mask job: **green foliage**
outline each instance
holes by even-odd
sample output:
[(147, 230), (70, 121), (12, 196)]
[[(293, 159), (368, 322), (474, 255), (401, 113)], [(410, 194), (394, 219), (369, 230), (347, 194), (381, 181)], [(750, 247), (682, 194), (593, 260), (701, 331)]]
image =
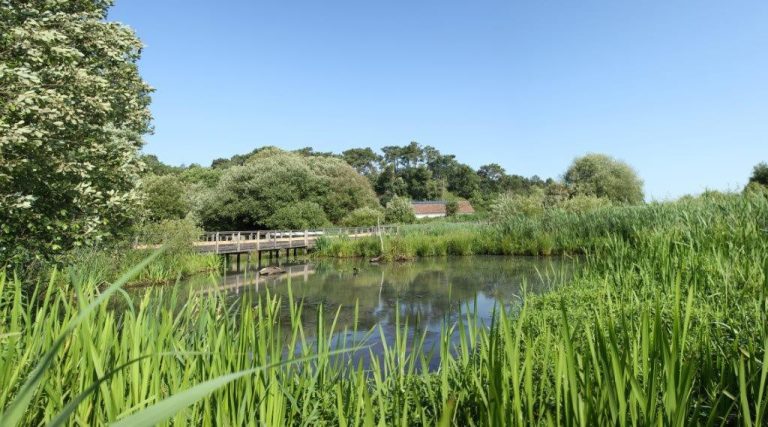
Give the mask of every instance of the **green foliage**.
[(749, 180), (750, 183), (755, 183), (759, 184), (763, 186), (768, 186), (768, 163), (762, 162), (755, 166)]
[(164, 175), (162, 176), (150, 175), (142, 179), (142, 188), (145, 195), (144, 206), (146, 210), (146, 217), (151, 221), (157, 221), (179, 219), (186, 217), (191, 208), (187, 190), (181, 180), (176, 175)]
[(99, 241), (124, 232), (136, 217), (141, 200), (135, 186), (143, 166), (138, 155), (143, 135), (148, 131), (151, 118), (148, 107), (151, 89), (140, 77), (137, 66), (142, 45), (131, 29), (123, 25), (105, 21), (109, 1), (74, 0), (65, 2), (2, 2), (0, 8), (0, 174), (0, 266), (12, 258), (19, 260), (26, 254), (41, 258), (48, 258), (77, 246)]
[(141, 154), (141, 159), (144, 164), (144, 172), (149, 174), (156, 175), (165, 175), (175, 173), (177, 173), (181, 168), (176, 167), (168, 165), (159, 160), (157, 156), (152, 154)]
[(187, 219), (167, 219), (156, 222), (150, 222), (142, 225), (137, 234), (139, 237), (139, 242), (143, 244), (162, 244), (170, 247), (167, 252), (171, 253), (177, 251), (192, 251), (194, 242), (198, 241), (200, 236), (204, 232), (195, 223)]
[(446, 216), (451, 217), (455, 216), (458, 212), (459, 208), (459, 202), (455, 199), (450, 199), (445, 202), (445, 204)]
[(768, 198), (768, 186), (762, 185), (756, 182), (750, 182), (745, 186), (744, 191), (745, 194), (762, 195)]
[[(324, 223), (324, 218), (336, 222), (355, 209), (362, 207), (376, 207), (378, 203), (368, 181), (342, 160), (319, 156), (303, 156), (296, 154), (271, 150), (260, 152), (249, 158), (244, 166), (233, 166), (227, 169), (215, 188), (201, 203), (200, 218), (207, 229), (238, 229), (277, 228), (285, 223), (286, 217), (274, 215), (287, 213), (286, 209), (301, 202), (311, 202), (320, 206), (325, 216), (314, 219), (310, 223)], [(295, 211), (306, 211), (307, 205)], [(271, 221), (280, 217), (280, 224)]]
[(467, 198), (472, 198), (480, 188), (480, 178), (470, 166), (461, 164), (452, 169), (448, 176), (448, 190), (460, 197)]
[(383, 157), (377, 154), (371, 148), (366, 147), (367, 148), (355, 148), (343, 151), (341, 155), (342, 159), (345, 161), (362, 175), (369, 177), (374, 177), (378, 171), (378, 166)]
[(385, 209), (385, 221), (389, 223), (405, 223), (405, 224), (414, 222), (416, 218), (409, 200), (401, 197), (394, 197), (387, 205)]
[(576, 194), (606, 198), (618, 203), (638, 204), (643, 202), (644, 197), (642, 188), (643, 183), (632, 168), (626, 163), (602, 154), (588, 154), (588, 155), (575, 159), (564, 175), (564, 183)]
[(576, 213), (593, 211), (612, 206), (612, 203), (609, 199), (586, 195), (575, 195), (574, 197), (565, 200), (559, 204), (560, 208), (568, 212), (572, 212)]
[(384, 223), (384, 214), (379, 210), (367, 207), (355, 209), (342, 219), (341, 225), (347, 227), (359, 227), (372, 226)]
[[(214, 254), (199, 254), (192, 244), (198, 240), (203, 231), (193, 222), (188, 219), (182, 220), (168, 220), (143, 224), (137, 231), (132, 241), (120, 245), (105, 247), (86, 247), (70, 251), (62, 261), (66, 265), (65, 272), (88, 278), (96, 283), (113, 281), (126, 271), (163, 245), (165, 249), (161, 255), (155, 259), (131, 281), (131, 285), (165, 284), (195, 273), (217, 271), (220, 266), (220, 257)], [(135, 248), (134, 243), (138, 244)]]
[(282, 207), (278, 210), (267, 220), (271, 228), (277, 229), (302, 230), (326, 227), (331, 224), (321, 206), (314, 202), (299, 202)]
[[(75, 270), (43, 282), (25, 283), (0, 271), (0, 354), (0, 424), (47, 425), (79, 392), (86, 392), (67, 422), (93, 425), (134, 422), (163, 408), (173, 425), (392, 425), (605, 425), (765, 425), (768, 420), (768, 246), (763, 229), (768, 220), (768, 199), (754, 194), (698, 198), (675, 203), (611, 207), (580, 214), (554, 211), (538, 220), (516, 215), (514, 223), (536, 223), (537, 252), (577, 235), (596, 243), (582, 259), (582, 269), (544, 295), (525, 295), (523, 301), (497, 311), (489, 322), (472, 314), (471, 308), (446, 318), (431, 348), (426, 333), (413, 333), (412, 322), (397, 311), (389, 317), (395, 331), (392, 337), (360, 331), (356, 320), (345, 330), (336, 329), (340, 314), (328, 316), (320, 309), (308, 324), (303, 307), (292, 299), (289, 284), (286, 301), (271, 295), (254, 302), (252, 293), (243, 293), (233, 305), (224, 293), (179, 295), (176, 289), (154, 289), (117, 317), (105, 299), (121, 285), (104, 288), (99, 280)], [(482, 253), (481, 236), (488, 236), (486, 226), (446, 223), (429, 226), (404, 226), (402, 235), (392, 237), (391, 246), (396, 253)], [(369, 371), (353, 357), (337, 357), (331, 349), (353, 349), (359, 337), (376, 348)], [(451, 242), (425, 248), (408, 235), (439, 237), (453, 232)], [(512, 228), (505, 234), (490, 234), (497, 244), (513, 244), (523, 227)], [(362, 240), (351, 243), (356, 250), (375, 249)], [(190, 406), (189, 395), (206, 396), (204, 402)], [(429, 370), (432, 354), (439, 355), (439, 365)], [(270, 370), (241, 374), (269, 364)], [(65, 331), (67, 341), (56, 340)]]
[(543, 215), (545, 210), (545, 196), (543, 191), (539, 190), (528, 194), (505, 194), (500, 196), (491, 207), (491, 217), (498, 221), (502, 221), (519, 215), (523, 215), (531, 217), (537, 217)]

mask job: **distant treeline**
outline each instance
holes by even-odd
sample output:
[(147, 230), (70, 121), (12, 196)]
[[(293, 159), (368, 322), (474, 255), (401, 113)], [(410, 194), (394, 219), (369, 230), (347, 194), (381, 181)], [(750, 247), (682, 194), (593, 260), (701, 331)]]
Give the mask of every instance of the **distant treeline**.
[[(498, 164), (492, 163), (481, 166), (476, 170), (466, 164), (459, 162), (454, 154), (444, 154), (432, 146), (423, 146), (415, 141), (403, 146), (384, 146), (379, 153), (371, 148), (351, 148), (340, 153), (320, 152), (308, 147), (293, 151), (292, 153), (308, 157), (329, 157), (341, 159), (351, 166), (360, 174), (367, 178), (383, 206), (396, 196), (404, 197), (414, 200), (432, 200), (456, 197), (469, 200), (483, 207), (501, 192), (528, 193), (534, 188), (544, 188), (558, 184), (553, 178), (543, 179), (536, 175), (529, 177), (508, 173)], [(268, 146), (258, 148), (246, 154), (238, 154), (228, 158), (218, 158), (212, 161), (210, 169), (220, 172), (233, 166), (243, 166), (256, 157), (279, 149)], [(199, 165), (175, 167), (164, 164), (153, 155), (144, 155), (148, 172), (158, 175), (184, 174), (186, 170), (203, 168)]]

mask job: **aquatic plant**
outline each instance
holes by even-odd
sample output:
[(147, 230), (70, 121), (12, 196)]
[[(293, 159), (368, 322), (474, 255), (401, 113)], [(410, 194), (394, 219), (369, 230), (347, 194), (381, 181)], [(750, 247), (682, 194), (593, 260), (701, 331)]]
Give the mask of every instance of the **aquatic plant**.
[[(104, 288), (89, 275), (52, 273), (48, 281), (26, 282), (2, 272), (0, 278), (0, 412), (21, 414), (17, 424), (45, 424), (71, 409), (63, 423), (95, 425), (141, 420), (142, 416), (165, 416), (175, 424), (228, 425), (258, 424), (367, 425), (531, 425), (765, 425), (768, 414), (768, 201), (763, 197), (727, 196), (634, 208), (610, 209), (578, 216), (569, 214), (538, 224), (559, 247), (586, 248), (585, 265), (569, 282), (542, 296), (527, 295), (523, 305), (497, 311), (490, 325), (481, 325), (468, 306), (455, 323), (444, 323), (437, 349), (425, 348), (424, 332), (412, 333), (413, 320), (395, 314), (395, 336), (388, 340), (381, 331), (337, 330), (338, 314), (319, 312), (310, 329), (302, 322), (302, 305), (289, 294), (286, 301), (269, 295), (256, 302), (247, 294), (234, 306), (218, 293), (194, 294), (168, 307), (170, 288), (151, 289), (134, 307), (118, 312), (106, 305)], [(368, 350), (371, 364), (364, 365), (355, 353), (333, 353), (374, 344), (381, 350)], [(405, 232), (393, 240), (402, 251), (418, 251)], [(39, 372), (37, 388), (23, 386)], [(279, 322), (280, 310), (288, 310), (288, 323)], [(43, 370), (35, 370), (49, 354), (54, 354)], [(525, 231), (528, 223), (512, 223), (511, 228)], [(441, 359), (436, 369), (429, 369), (434, 354)], [(119, 286), (106, 288), (117, 297)], [(567, 223), (573, 229), (557, 229)], [(19, 398), (29, 403), (18, 407)]]

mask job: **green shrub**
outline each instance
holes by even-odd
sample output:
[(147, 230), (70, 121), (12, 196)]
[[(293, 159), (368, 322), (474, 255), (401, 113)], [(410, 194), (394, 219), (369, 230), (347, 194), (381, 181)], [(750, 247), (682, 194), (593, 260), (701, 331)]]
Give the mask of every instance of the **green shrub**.
[[(356, 208), (380, 206), (368, 180), (359, 174), (343, 160), (321, 156), (307, 156), (271, 149), (260, 151), (245, 161), (244, 165), (227, 168), (216, 186), (201, 202), (199, 215), (206, 229), (249, 230), (290, 224), (286, 209), (301, 203), (302, 209), (316, 210), (314, 204), (311, 209), (307, 203), (318, 204), (324, 213), (322, 217), (333, 223), (338, 222)], [(321, 224), (320, 217), (304, 218), (315, 224)]]
[(593, 196), (583, 195), (575, 195), (574, 197), (565, 200), (557, 206), (568, 212), (580, 213), (593, 211), (608, 207), (612, 205), (610, 199)]
[(501, 195), (491, 207), (491, 217), (496, 221), (503, 221), (516, 216), (521, 216), (538, 217), (543, 215), (545, 210), (545, 196), (543, 191), (537, 190), (525, 195), (507, 194)]
[(170, 175), (156, 176), (152, 175), (147, 177), (143, 178), (141, 188), (145, 196), (144, 203), (147, 219), (153, 222), (165, 220), (176, 220), (185, 218), (189, 213), (191, 208), (191, 204), (187, 194), (187, 189), (180, 179), (174, 175)]
[(314, 202), (308, 202), (299, 202), (287, 205), (279, 209), (271, 216), (266, 220), (266, 227), (273, 229), (283, 229), (302, 230), (320, 228), (330, 226), (331, 224), (321, 206)]
[(447, 217), (451, 217), (455, 216), (458, 212), (459, 208), (459, 204), (457, 200), (455, 199), (450, 199), (445, 202), (445, 207), (446, 215)]
[(341, 220), (341, 225), (347, 227), (359, 227), (374, 226), (383, 223), (384, 219), (384, 216), (380, 210), (366, 207), (356, 209), (351, 212)]
[(389, 223), (397, 223), (406, 224), (413, 223), (416, 219), (410, 201), (401, 197), (395, 196), (387, 204), (385, 211), (385, 220)]

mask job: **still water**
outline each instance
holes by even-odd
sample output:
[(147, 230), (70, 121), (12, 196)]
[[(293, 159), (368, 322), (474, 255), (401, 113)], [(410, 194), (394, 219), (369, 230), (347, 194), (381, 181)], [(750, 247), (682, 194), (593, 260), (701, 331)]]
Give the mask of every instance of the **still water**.
[[(480, 322), (489, 325), (495, 308), (513, 309), (520, 306), (526, 294), (541, 293), (561, 284), (571, 275), (577, 260), (560, 258), (510, 257), (469, 257), (428, 258), (402, 263), (372, 264), (363, 259), (343, 260), (313, 260), (281, 265), (287, 272), (276, 276), (260, 276), (256, 271), (228, 272), (221, 277), (199, 276), (179, 284), (185, 293), (209, 293), (215, 288), (221, 291), (232, 304), (239, 304), (244, 300), (257, 302), (260, 295), (281, 296), (284, 305), (288, 304), (289, 286), (295, 300), (303, 303), (302, 323), (308, 338), (314, 339), (318, 318), (318, 311), (322, 308), (327, 328), (338, 311), (334, 341), (360, 342), (369, 335), (366, 343), (376, 355), (382, 352), (381, 335), (391, 344), (394, 340), (397, 310), (401, 319), (408, 319), (407, 334), (411, 340), (424, 336), (424, 347), (426, 351), (439, 346), (441, 329), (456, 322), (459, 316), (472, 312)], [(289, 330), (290, 317), (288, 309), (282, 311), (284, 330)], [(368, 350), (358, 355), (367, 364)], [(438, 360), (431, 360), (430, 365), (436, 366)], [(365, 335), (372, 330), (376, 333)]]

